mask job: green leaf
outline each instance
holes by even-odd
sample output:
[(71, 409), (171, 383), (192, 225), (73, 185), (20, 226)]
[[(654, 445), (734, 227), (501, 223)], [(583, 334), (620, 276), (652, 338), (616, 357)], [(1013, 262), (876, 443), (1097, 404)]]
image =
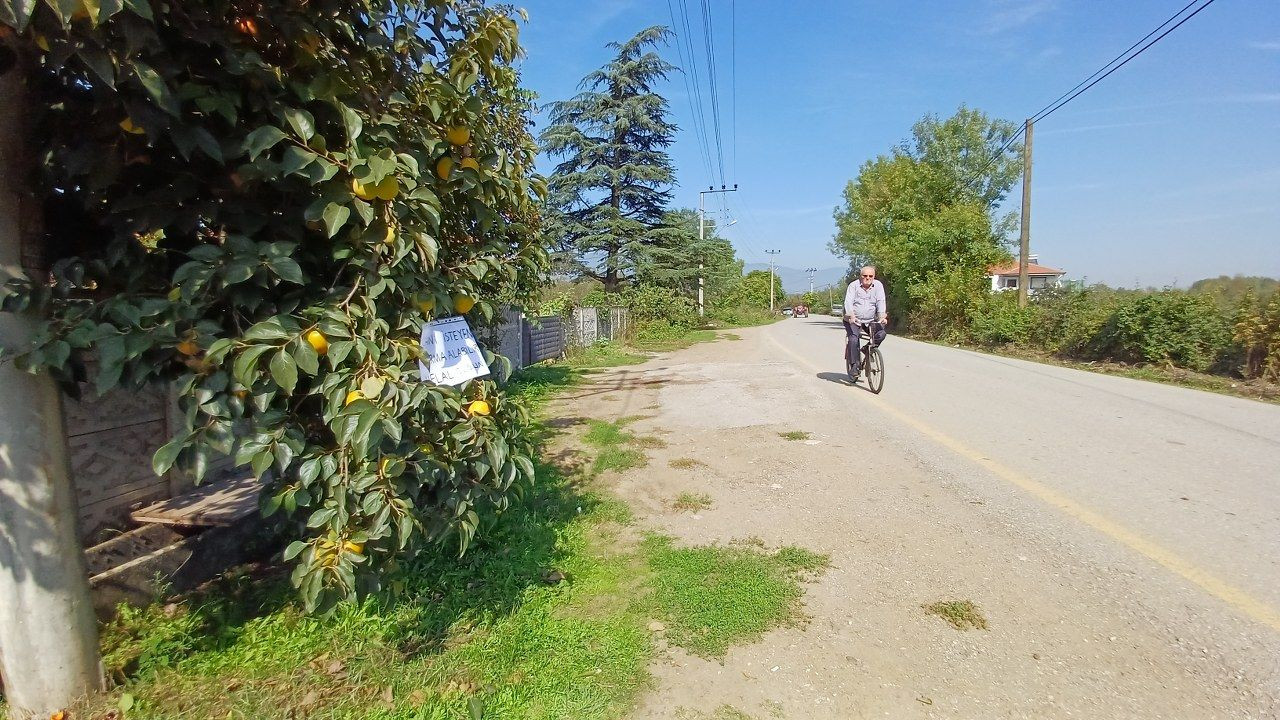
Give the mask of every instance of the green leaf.
[(224, 161), (224, 157), (218, 142), (208, 130), (203, 127), (195, 127), (192, 132), (195, 140), (199, 148), (210, 158), (220, 163)]
[(367, 448), (371, 429), (375, 424), (380, 414), (378, 406), (371, 406), (361, 413), (355, 425), (349, 441), (356, 449), (357, 454), (363, 454)]
[(342, 103), (336, 103), (339, 111), (342, 117), (343, 123), (349, 140), (352, 144), (360, 136), (362, 129), (362, 121), (360, 117), (356, 112), (346, 105)]
[(350, 209), (346, 206), (331, 202), (323, 210), (322, 218), (325, 224), (328, 237), (332, 238), (341, 228), (346, 222), (350, 215)]
[(294, 145), (290, 145), (283, 154), (280, 167), (281, 174), (285, 176), (292, 174), (306, 167), (318, 158), (317, 154), (305, 148)]
[(468, 709), (471, 720), (483, 720), (484, 710), (484, 702), (477, 696), (473, 696), (468, 699)]
[(288, 257), (280, 257), (270, 261), (268, 265), (273, 272), (283, 280), (300, 285), (305, 283), (301, 268), (296, 261)]
[(313, 347), (306, 341), (295, 343), (293, 351), (293, 356), (300, 371), (310, 376), (315, 376), (319, 370), (319, 357)]
[(173, 116), (178, 116), (180, 109), (177, 100), (161, 76), (152, 68), (144, 63), (134, 61), (133, 65), (136, 75), (146, 91), (164, 111)]
[(360, 391), (370, 400), (375, 401), (380, 397), (385, 386), (385, 381), (380, 378), (375, 377), (366, 378), (361, 384)]
[(244, 336), (244, 340), (281, 340), (289, 337), (290, 333), (283, 325), (278, 317), (273, 317), (251, 326)]
[(287, 562), (292, 560), (299, 555), (302, 551), (308, 547), (308, 544), (299, 540), (295, 540), (289, 544), (283, 554), (283, 560)]
[(270, 372), (277, 385), (283, 389), (286, 394), (292, 395), (297, 382), (297, 366), (291, 355), (282, 348), (272, 358), (269, 364)]
[(518, 455), (514, 457), (515, 462), (526, 478), (532, 480), (535, 476), (535, 469), (533, 464), (528, 457), (522, 455)]
[(249, 155), (250, 160), (256, 160), (260, 154), (287, 137), (286, 133), (273, 126), (267, 125), (258, 128), (249, 134), (243, 142), (242, 150)]
[(252, 386), (257, 362), (260, 357), (269, 350), (272, 346), (260, 345), (255, 345), (241, 352), (233, 363), (232, 376), (240, 383), (248, 387)]
[(311, 140), (315, 133), (315, 121), (313, 116), (305, 110), (293, 108), (288, 108), (283, 111), (287, 121), (298, 136), (305, 142)]
[(171, 440), (159, 448), (152, 457), (152, 464), (154, 473), (159, 476), (167, 473), (176, 462), (183, 449), (185, 449), (189, 436), (184, 434)]
[(270, 468), (274, 460), (273, 454), (268, 450), (263, 450), (256, 454), (251, 461), (251, 470), (256, 478), (261, 478), (264, 473)]

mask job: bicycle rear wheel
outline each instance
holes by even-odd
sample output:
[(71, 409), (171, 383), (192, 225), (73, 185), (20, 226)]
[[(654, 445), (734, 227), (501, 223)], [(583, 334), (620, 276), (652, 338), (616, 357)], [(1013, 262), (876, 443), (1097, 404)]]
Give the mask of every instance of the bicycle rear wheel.
[(868, 387), (873, 393), (878, 394), (881, 390), (883, 386), (884, 374), (884, 369), (882, 355), (877, 347), (870, 350), (866, 371), (868, 383)]

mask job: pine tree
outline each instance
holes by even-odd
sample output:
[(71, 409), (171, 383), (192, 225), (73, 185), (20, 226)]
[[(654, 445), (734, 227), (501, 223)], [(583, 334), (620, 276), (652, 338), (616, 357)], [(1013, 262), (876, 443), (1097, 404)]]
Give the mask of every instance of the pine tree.
[(582, 79), (578, 96), (549, 105), (551, 125), (541, 135), (543, 148), (549, 155), (563, 159), (549, 179), (550, 207), (546, 217), (548, 233), (562, 250), (560, 268), (601, 281), (610, 293), (633, 279), (658, 239), (655, 234), (671, 196), (674, 173), (667, 149), (673, 142), (677, 128), (667, 120), (668, 102), (653, 90), (676, 67), (663, 60), (654, 49), (672, 34), (666, 27), (652, 26), (625, 42), (608, 45), (618, 53), (611, 62)]
[(708, 299), (721, 295), (736, 286), (742, 276), (742, 262), (736, 259), (734, 249), (730, 241), (718, 235), (716, 223), (709, 218), (703, 220), (704, 227), (700, 241), (698, 229), (699, 215), (694, 209), (681, 208), (664, 213), (662, 225), (653, 230), (654, 241), (649, 247), (644, 260), (637, 269), (637, 277), (640, 282), (668, 287), (692, 299), (696, 297), (699, 277), (703, 278)]

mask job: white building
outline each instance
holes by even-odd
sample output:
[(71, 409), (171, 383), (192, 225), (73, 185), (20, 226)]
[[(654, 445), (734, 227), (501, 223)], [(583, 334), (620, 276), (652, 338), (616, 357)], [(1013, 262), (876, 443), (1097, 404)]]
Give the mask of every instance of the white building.
[[(1033, 254), (1028, 256), (1029, 293), (1033, 293), (1039, 289), (1060, 287), (1065, 271), (1038, 264), (1038, 256)], [(1020, 276), (1018, 259), (1016, 259), (1009, 263), (989, 267), (987, 276), (991, 283), (991, 291), (998, 292), (1017, 289)]]

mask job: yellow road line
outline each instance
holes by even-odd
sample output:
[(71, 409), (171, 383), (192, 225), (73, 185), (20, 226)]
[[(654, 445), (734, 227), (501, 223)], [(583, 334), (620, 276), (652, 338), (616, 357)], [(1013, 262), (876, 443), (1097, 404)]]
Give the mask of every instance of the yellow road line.
[[(1179, 554), (1135, 533), (1122, 525), (1043, 484), (971, 449), (959, 441), (907, 414), (875, 395), (865, 393), (858, 396), (869, 401), (882, 411), (962, 457), (984, 468), (996, 476), (1144, 556), (1195, 585), (1216, 598), (1232, 606), (1253, 620), (1280, 632), (1280, 611), (1183, 558)], [(770, 340), (803, 365), (817, 372), (822, 370), (769, 334)]]

